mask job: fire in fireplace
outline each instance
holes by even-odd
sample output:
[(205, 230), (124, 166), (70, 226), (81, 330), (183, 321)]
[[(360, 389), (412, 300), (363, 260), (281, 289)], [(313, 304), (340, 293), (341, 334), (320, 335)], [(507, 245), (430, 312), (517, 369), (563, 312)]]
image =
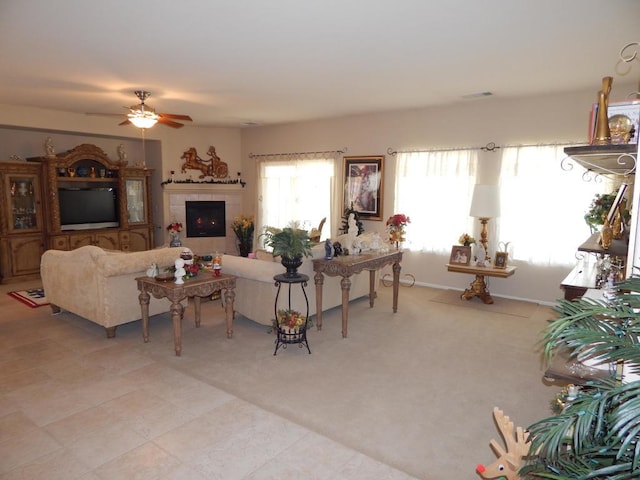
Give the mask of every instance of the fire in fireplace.
[(187, 237), (226, 237), (226, 226), (225, 201), (185, 201), (186, 217), (186, 225)]

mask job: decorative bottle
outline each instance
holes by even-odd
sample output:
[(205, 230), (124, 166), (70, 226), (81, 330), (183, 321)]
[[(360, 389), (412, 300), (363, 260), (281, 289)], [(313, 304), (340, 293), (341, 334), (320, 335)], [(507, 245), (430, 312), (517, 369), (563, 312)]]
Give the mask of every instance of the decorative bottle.
[(601, 232), (601, 245), (603, 249), (608, 250), (611, 245), (613, 238), (613, 229), (608, 219), (606, 217)]

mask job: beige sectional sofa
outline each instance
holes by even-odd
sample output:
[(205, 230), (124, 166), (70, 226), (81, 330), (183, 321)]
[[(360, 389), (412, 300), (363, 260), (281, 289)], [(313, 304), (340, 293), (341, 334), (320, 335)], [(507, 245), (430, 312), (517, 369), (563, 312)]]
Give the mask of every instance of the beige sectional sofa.
[[(54, 313), (63, 309), (105, 327), (108, 338), (114, 337), (116, 326), (141, 319), (141, 312), (135, 278), (146, 275), (147, 270), (154, 262), (160, 267), (171, 266), (182, 251), (182, 247), (158, 249), (140, 252), (128, 252), (110, 251), (94, 246), (84, 246), (71, 251), (48, 250), (41, 257), (41, 276), (45, 293)], [(223, 255), (221, 272), (237, 276), (234, 306), (234, 312), (260, 324), (271, 325), (274, 317), (274, 303), (276, 295), (274, 276), (285, 272), (284, 266), (267, 255), (265, 260)], [(306, 290), (309, 303), (309, 315), (316, 314), (316, 299), (312, 258), (324, 257), (324, 244), (313, 248), (313, 257), (305, 259), (299, 271), (310, 278)], [(325, 277), (323, 288), (323, 311), (341, 305), (342, 300), (341, 277)], [(369, 295), (369, 275), (367, 271), (351, 277), (350, 300)], [(306, 308), (300, 284), (294, 284), (291, 291), (292, 308), (304, 313)], [(158, 299), (151, 297), (149, 307), (149, 316), (169, 311), (170, 303), (166, 298)], [(288, 286), (283, 283), (279, 298), (279, 308), (287, 308)]]
[[(71, 251), (48, 250), (41, 256), (41, 276), (46, 296), (54, 312), (64, 309), (105, 327), (108, 337), (113, 337), (117, 326), (122, 324), (141, 319), (141, 311), (135, 278), (146, 275), (147, 270), (153, 262), (162, 267), (172, 265), (183, 249), (179, 248), (162, 248), (140, 252), (132, 252), (108, 251), (95, 246), (84, 246)], [(158, 299), (152, 297), (149, 304), (149, 314), (153, 315), (169, 311), (170, 303), (166, 298)]]

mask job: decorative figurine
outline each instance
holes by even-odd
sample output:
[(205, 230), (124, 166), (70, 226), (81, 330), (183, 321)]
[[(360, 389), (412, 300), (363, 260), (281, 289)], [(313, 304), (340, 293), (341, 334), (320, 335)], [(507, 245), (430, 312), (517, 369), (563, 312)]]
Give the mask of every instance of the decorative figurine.
[(334, 252), (334, 256), (337, 257), (343, 255), (343, 251), (342, 246), (340, 243), (341, 242), (335, 242), (333, 245)]
[(350, 213), (348, 219), (348, 224), (347, 239), (345, 247), (350, 251), (352, 251), (358, 234), (358, 229), (354, 213)]
[(128, 163), (127, 160), (127, 154), (125, 150), (124, 144), (119, 144), (117, 148), (117, 153), (120, 164), (124, 166)]
[(332, 245), (330, 239), (327, 238), (325, 241), (325, 260), (330, 260), (333, 258), (332, 253)]
[(477, 259), (476, 266), (483, 267), (487, 266), (486, 265), (486, 252), (484, 248), (480, 243), (478, 246), (477, 244), (477, 255), (476, 253)]
[(45, 146), (46, 156), (49, 157), (55, 157), (55, 152), (52, 138), (51, 137), (47, 137), (45, 141)]
[(186, 274), (186, 272), (184, 268), (184, 260), (180, 258), (176, 259), (174, 263), (175, 269), (174, 278), (175, 276), (175, 284), (181, 284), (185, 283), (183, 278)]
[(146, 275), (149, 277), (154, 278), (159, 275), (158, 274), (159, 272), (158, 267), (156, 263), (152, 263), (148, 270), (147, 268)]
[(530, 442), (528, 438), (528, 433), (524, 431), (522, 427), (517, 427), (514, 432), (514, 424), (504, 412), (495, 406), (493, 412), (495, 423), (504, 441), (506, 447), (506, 451), (502, 448), (494, 438), (490, 442), (490, 446), (498, 458), (492, 464), (485, 466), (481, 464), (476, 467), (476, 471), (482, 479), (493, 479), (502, 478), (506, 480), (516, 480), (520, 479), (518, 472), (524, 463), (523, 458), (527, 456), (530, 448)]

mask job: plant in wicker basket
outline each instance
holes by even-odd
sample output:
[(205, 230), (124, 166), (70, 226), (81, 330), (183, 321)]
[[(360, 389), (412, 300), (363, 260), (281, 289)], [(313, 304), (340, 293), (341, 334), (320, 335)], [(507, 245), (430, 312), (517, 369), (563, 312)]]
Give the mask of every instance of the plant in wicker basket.
[(307, 318), (299, 312), (289, 309), (281, 309), (277, 311), (277, 316), (276, 320), (278, 328), (284, 329), (287, 331), (298, 331), (301, 329), (306, 328), (307, 322)]

